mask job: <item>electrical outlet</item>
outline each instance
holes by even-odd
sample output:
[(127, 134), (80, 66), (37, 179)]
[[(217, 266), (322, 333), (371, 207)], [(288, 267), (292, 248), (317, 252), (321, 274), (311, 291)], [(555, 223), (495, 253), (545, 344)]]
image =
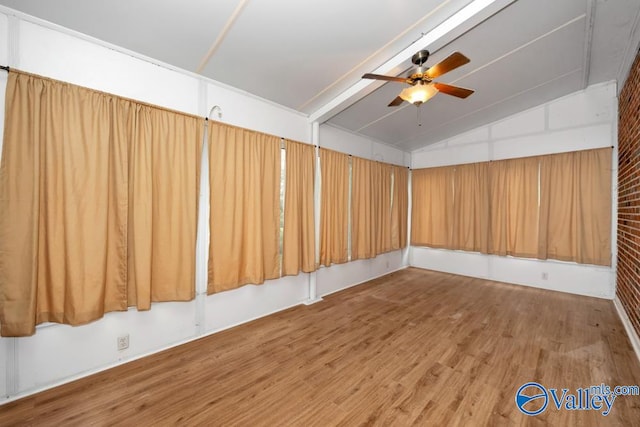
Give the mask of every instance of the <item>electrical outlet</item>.
[(548, 273), (546, 272), (542, 272), (542, 275), (541, 276), (543, 280), (548, 280)]
[(119, 336), (117, 339), (117, 347), (118, 351), (126, 350), (129, 346), (129, 334), (125, 335)]

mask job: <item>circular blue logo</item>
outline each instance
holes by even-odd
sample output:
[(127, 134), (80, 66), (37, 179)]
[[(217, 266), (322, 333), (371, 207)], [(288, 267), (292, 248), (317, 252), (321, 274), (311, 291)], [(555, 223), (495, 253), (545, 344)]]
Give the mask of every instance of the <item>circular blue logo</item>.
[(517, 391), (515, 397), (515, 401), (518, 408), (521, 412), (527, 415), (534, 416), (543, 412), (546, 408), (548, 404), (548, 393), (545, 387), (535, 382), (529, 382), (522, 385)]

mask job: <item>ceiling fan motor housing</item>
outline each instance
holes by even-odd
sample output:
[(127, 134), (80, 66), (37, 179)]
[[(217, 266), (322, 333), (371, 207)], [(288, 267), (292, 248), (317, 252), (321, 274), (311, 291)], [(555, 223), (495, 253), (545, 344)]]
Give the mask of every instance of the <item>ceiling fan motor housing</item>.
[(428, 67), (418, 66), (415, 70), (414, 69), (408, 77), (407, 83), (414, 85), (418, 82), (424, 82), (428, 83), (432, 81), (426, 74)]
[(416, 52), (412, 57), (412, 63), (417, 65), (420, 66), (425, 63), (428, 59), (430, 54), (428, 50), (423, 50)]

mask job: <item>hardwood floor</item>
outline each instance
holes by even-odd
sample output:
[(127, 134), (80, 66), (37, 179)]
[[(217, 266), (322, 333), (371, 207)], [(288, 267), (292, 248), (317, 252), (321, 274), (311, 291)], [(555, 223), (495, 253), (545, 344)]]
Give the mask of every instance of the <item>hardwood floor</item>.
[(640, 367), (611, 301), (571, 295), (410, 268), (327, 297), (323, 302), (309, 306), (300, 306), (0, 407), (0, 425), (185, 425), (246, 426), (461, 425), (640, 425), (640, 396), (617, 396), (608, 417), (597, 411), (558, 410), (551, 404), (540, 416), (525, 416), (515, 407), (515, 393), (522, 384), (533, 380), (547, 387), (574, 389), (604, 383), (608, 385), (640, 385)]

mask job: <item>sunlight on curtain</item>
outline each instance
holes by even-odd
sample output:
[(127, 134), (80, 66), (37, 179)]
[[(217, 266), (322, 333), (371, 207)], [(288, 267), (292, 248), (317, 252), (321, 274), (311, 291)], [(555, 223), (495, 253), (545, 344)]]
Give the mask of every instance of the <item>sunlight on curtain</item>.
[(260, 284), (266, 280), (279, 277), (279, 198), (280, 176), (280, 139), (273, 136), (216, 122), (209, 122), (209, 151), (211, 196), (209, 272), (208, 294), (236, 288), (247, 283)]
[(284, 234), (282, 275), (297, 275), (300, 271), (308, 273), (316, 270), (315, 259), (314, 203), (315, 149), (313, 145), (306, 144), (285, 140), (286, 162), (285, 200), (284, 209)]
[(348, 231), (349, 177), (349, 156), (335, 151), (320, 148), (321, 186), (320, 242), (320, 264), (327, 266), (336, 263), (346, 263), (348, 256)]

